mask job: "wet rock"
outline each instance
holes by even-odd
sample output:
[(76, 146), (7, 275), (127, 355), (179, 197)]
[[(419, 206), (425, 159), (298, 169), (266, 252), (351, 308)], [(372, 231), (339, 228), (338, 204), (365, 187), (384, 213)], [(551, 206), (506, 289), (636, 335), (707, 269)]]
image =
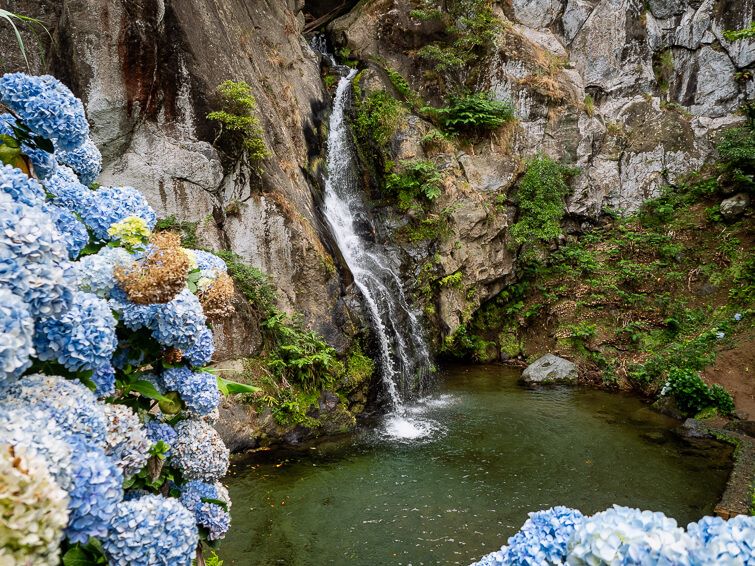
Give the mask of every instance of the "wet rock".
[(724, 219), (731, 221), (735, 220), (745, 212), (750, 203), (750, 197), (745, 193), (740, 193), (732, 197), (723, 200), (720, 205), (720, 212)]
[(576, 383), (578, 376), (577, 366), (573, 363), (567, 360), (552, 354), (547, 354), (530, 365), (523, 371), (521, 379), (524, 383), (537, 385), (546, 384), (572, 384)]

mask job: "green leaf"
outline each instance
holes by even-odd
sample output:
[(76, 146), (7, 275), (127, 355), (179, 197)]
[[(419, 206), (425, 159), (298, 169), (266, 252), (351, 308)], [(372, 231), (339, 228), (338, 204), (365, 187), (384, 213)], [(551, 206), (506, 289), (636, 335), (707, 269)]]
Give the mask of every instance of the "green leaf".
[(160, 393), (151, 382), (144, 380), (138, 380), (128, 385), (128, 391), (134, 391), (139, 393), (143, 396), (158, 401), (158, 402), (173, 403), (172, 399)]
[(80, 546), (74, 546), (65, 553), (62, 560), (63, 566), (90, 566), (96, 564)]
[(231, 380), (227, 380), (219, 376), (217, 377), (218, 383), (218, 389), (225, 395), (231, 394), (252, 393), (260, 391), (260, 388), (250, 385), (237, 382)]

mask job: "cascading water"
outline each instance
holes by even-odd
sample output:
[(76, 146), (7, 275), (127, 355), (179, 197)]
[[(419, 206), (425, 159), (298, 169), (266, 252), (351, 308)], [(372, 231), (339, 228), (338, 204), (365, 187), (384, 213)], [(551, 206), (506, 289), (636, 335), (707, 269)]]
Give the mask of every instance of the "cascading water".
[(329, 124), (329, 138), (327, 144), (327, 177), (325, 186), (323, 210), (327, 223), (360, 292), (369, 315), (380, 352), (380, 367), (391, 410), (386, 419), (385, 432), (391, 436), (410, 439), (424, 436), (433, 428), (431, 423), (409, 416), (404, 403), (420, 392), (424, 381), (430, 373), (431, 364), (428, 350), (417, 314), (409, 305), (392, 257), (362, 229), (370, 224), (367, 209), (361, 197), (355, 156), (346, 120), (346, 109), (350, 99), (352, 80), (356, 74), (355, 70), (344, 68), (335, 96)]

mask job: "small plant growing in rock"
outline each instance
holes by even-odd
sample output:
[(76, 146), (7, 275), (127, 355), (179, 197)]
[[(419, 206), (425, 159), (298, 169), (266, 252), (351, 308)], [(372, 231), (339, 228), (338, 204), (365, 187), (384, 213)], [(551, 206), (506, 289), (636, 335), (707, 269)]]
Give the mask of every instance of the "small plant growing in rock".
[(569, 191), (567, 179), (574, 171), (541, 154), (528, 163), (526, 171), (518, 184), (518, 217), (510, 231), (512, 241), (515, 245), (524, 247), (522, 252), (525, 257), (533, 257), (542, 245), (558, 237), (561, 233), (561, 221), (565, 212), (564, 200)]
[(386, 190), (397, 197), (399, 207), (403, 210), (407, 210), (418, 207), (417, 199), (422, 198), (427, 201), (432, 201), (439, 197), (442, 192), (442, 178), (436, 166), (432, 161), (424, 160), (415, 160), (411, 161), (402, 161), (399, 170), (388, 175), (386, 179)]
[(512, 105), (508, 102), (494, 99), (490, 93), (479, 92), (470, 94), (454, 95), (450, 96), (448, 106), (439, 108), (425, 107), (423, 110), (429, 113), (439, 124), (444, 130), (454, 133), (464, 132), (469, 133), (478, 133), (495, 130), (514, 118), (514, 111)]
[(259, 120), (255, 114), (257, 103), (249, 85), (244, 81), (239, 82), (228, 80), (218, 86), (216, 92), (220, 102), (220, 109), (208, 113), (207, 118), (218, 123), (219, 129), (214, 143), (221, 142), (228, 153), (237, 158), (245, 157), (254, 167), (259, 167), (261, 163), (269, 154), (264, 139)]

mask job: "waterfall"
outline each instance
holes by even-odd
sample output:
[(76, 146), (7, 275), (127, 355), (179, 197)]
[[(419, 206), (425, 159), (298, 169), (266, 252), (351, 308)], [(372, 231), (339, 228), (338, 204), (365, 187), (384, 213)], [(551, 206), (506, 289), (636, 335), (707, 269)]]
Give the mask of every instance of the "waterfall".
[(430, 373), (431, 362), (422, 327), (417, 314), (409, 304), (399, 276), (397, 262), (373, 238), (368, 210), (362, 198), (356, 159), (346, 118), (346, 109), (350, 100), (352, 81), (357, 72), (350, 68), (338, 84), (329, 125), (329, 138), (327, 144), (327, 177), (325, 186), (323, 210), (326, 221), (360, 292), (378, 342), (381, 372), (393, 417), (401, 417), (404, 412), (404, 404), (421, 390), (423, 382)]

